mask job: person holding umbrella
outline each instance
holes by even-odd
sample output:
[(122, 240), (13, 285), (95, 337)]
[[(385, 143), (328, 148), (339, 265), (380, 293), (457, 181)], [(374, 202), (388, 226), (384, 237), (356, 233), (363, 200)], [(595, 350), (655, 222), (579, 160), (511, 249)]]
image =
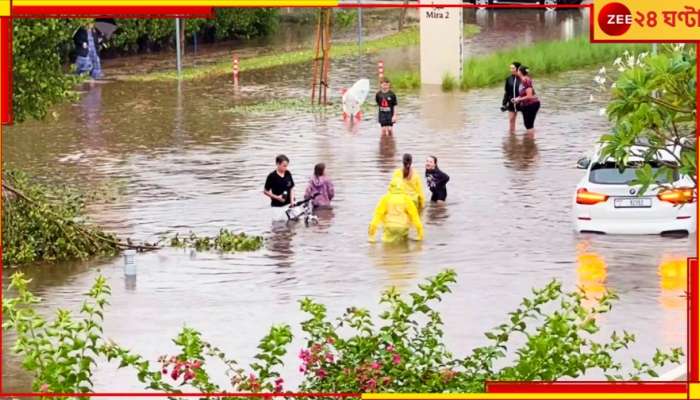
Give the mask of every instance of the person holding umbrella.
[(73, 38), (77, 53), (76, 62), (76, 74), (81, 75), (88, 72), (93, 79), (99, 79), (102, 74), (99, 53), (100, 47), (104, 40), (107, 40), (116, 30), (116, 24), (112, 18), (108, 20), (101, 20), (91, 21), (85, 26), (78, 28), (74, 34)]

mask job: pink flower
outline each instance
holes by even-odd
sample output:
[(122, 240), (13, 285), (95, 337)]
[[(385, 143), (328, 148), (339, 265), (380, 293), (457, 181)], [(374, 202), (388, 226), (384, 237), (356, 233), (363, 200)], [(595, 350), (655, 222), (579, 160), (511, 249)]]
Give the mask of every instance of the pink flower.
[(184, 375), (184, 380), (185, 382), (195, 377), (195, 375), (191, 370), (187, 370)]
[(42, 384), (39, 390), (41, 392), (48, 392), (49, 388), (49, 385), (45, 383), (46, 384)]
[(325, 357), (327, 361), (332, 363), (334, 361), (334, 357), (332, 353), (328, 352), (325, 355)]
[(398, 354), (394, 354), (392, 358), (393, 363), (396, 365), (397, 365), (401, 363), (401, 356)]
[(375, 362), (372, 363), (371, 366), (372, 369), (379, 369), (381, 367), (380, 363), (379, 363), (375, 361)]
[(324, 379), (327, 375), (326, 371), (325, 370), (321, 368), (322, 369), (317, 370), (316, 375), (318, 377), (321, 379)]
[(282, 392), (283, 390), (283, 386), (282, 386), (284, 382), (282, 378), (277, 378), (274, 382), (274, 391), (277, 392)]
[(304, 373), (306, 372), (306, 368), (305, 365), (301, 365), (299, 368), (299, 372)]
[(376, 388), (376, 381), (373, 379), (369, 379), (366, 384), (366, 387), (371, 390), (377, 389)]
[(395, 349), (393, 345), (388, 345), (386, 349), (388, 350), (386, 351), (393, 352), (394, 352)]
[(333, 343), (334, 345), (335, 341), (332, 337), (329, 336), (327, 339), (327, 343), (332, 345)]
[(299, 354), (299, 358), (307, 363), (311, 356), (311, 355), (310, 351), (306, 349), (302, 349)]

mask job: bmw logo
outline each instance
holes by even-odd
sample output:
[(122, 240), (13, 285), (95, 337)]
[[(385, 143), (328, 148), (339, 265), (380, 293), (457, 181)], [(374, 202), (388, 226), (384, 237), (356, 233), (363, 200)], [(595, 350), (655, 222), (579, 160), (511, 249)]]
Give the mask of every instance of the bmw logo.
[(636, 194), (636, 190), (633, 188), (632, 187), (629, 191), (630, 195), (634, 195)]

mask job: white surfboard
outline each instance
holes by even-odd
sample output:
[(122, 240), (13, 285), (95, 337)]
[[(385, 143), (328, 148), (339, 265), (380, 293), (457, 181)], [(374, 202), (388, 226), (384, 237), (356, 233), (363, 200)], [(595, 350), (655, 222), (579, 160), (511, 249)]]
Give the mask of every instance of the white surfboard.
[(362, 79), (358, 81), (349, 89), (344, 93), (342, 98), (343, 112), (349, 116), (355, 116), (360, 112), (361, 108), (369, 93), (370, 87), (370, 83), (368, 79)]

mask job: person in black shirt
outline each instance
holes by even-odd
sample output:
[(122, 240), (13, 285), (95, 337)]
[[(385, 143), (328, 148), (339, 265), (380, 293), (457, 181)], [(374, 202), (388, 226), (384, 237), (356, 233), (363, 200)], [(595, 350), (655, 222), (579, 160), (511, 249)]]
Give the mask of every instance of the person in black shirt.
[(521, 81), (517, 74), (519, 68), (521, 63), (517, 62), (513, 62), (510, 66), (511, 75), (505, 80), (504, 96), (502, 102), (501, 111), (508, 111), (509, 117), (510, 133), (514, 133), (515, 129), (517, 113), (517, 106), (512, 101), (512, 99), (519, 96)]
[(285, 155), (281, 154), (276, 157), (276, 170), (272, 171), (267, 177), (265, 184), (263, 193), (271, 199), (271, 207), (283, 207), (294, 202), (294, 196), (293, 189), (295, 185), (291, 174), (288, 170), (289, 159)]
[(396, 123), (397, 117), (396, 113), (397, 99), (395, 94), (390, 89), (390, 80), (384, 77), (381, 82), (381, 90), (377, 92), (375, 97), (378, 108), (378, 121), (381, 127), (381, 131), (383, 135), (391, 135), (393, 124)]
[(446, 185), (449, 181), (449, 176), (440, 170), (437, 165), (437, 158), (431, 155), (427, 158), (425, 167), (426, 167), (425, 175), (428, 187), (432, 194), (431, 199), (432, 202), (445, 202), (447, 195)]

